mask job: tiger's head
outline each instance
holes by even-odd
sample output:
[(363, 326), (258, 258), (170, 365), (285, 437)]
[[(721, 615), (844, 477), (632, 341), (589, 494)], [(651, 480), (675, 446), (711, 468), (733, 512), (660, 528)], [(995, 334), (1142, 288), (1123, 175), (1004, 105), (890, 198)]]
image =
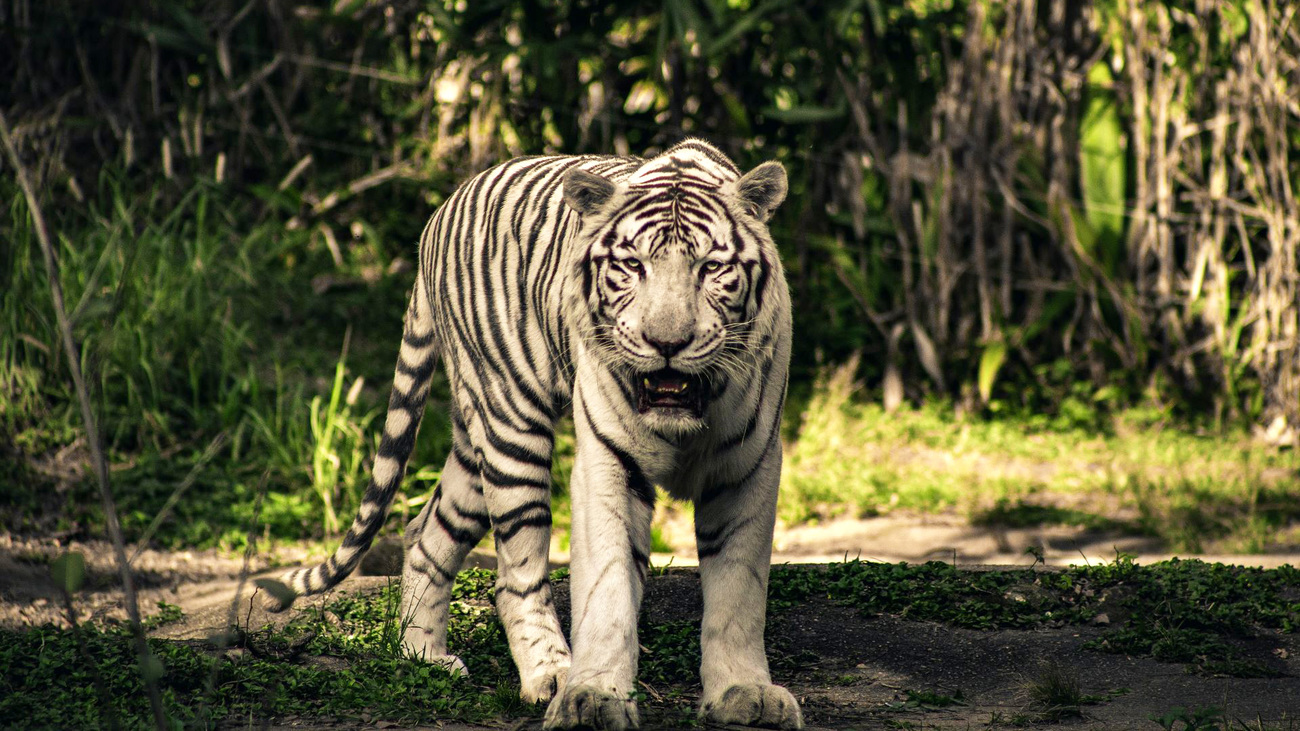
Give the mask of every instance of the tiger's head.
[(571, 301), (580, 311), (571, 314), (578, 323), (589, 351), (618, 377), (630, 402), (651, 427), (659, 431), (688, 432), (703, 426), (710, 402), (728, 380), (753, 375), (757, 350), (770, 344), (777, 312), (788, 301), (778, 255), (765, 222), (787, 194), (787, 175), (779, 162), (767, 162), (743, 175), (723, 154), (704, 143), (691, 139), (650, 160), (619, 182), (577, 167), (566, 174), (563, 184), (564, 201), (582, 217), (573, 266), (580, 291)]

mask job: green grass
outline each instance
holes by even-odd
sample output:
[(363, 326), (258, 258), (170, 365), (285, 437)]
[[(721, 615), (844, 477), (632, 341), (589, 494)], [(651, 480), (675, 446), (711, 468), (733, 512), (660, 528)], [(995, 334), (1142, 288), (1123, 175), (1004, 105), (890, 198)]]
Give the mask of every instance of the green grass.
[(1071, 415), (1003, 412), (995, 416), (961, 415), (943, 401), (886, 414), (854, 380), (854, 372), (842, 367), (819, 378), (805, 399), (793, 401), (787, 431), (789, 445), (779, 508), (781, 517), (791, 524), (843, 516), (874, 516), (896, 511), (955, 512), (977, 524), (1016, 527), (1061, 524), (1145, 534), (1161, 538), (1172, 551), (1262, 552), (1300, 542), (1300, 453), (1259, 444), (1244, 430), (1218, 429), (1174, 421), (1149, 408), (1107, 412), (1099, 408)]
[[(243, 192), (202, 181), (180, 190), (162, 186), (140, 192), (105, 172), (96, 199), (107, 204), (49, 213), (54, 220), (63, 286), (89, 373), (125, 530), (130, 540), (156, 519), (182, 479), (193, 470), (194, 484), (160, 523), (154, 540), (166, 546), (243, 546), (257, 492), (267, 490), (261, 526), (270, 540), (295, 540), (335, 534), (356, 506), (379, 435), (375, 419), (385, 403), (412, 273), (386, 267), (414, 244), (408, 240), (379, 255), (368, 237), (349, 242), (343, 267), (337, 267), (316, 233), (295, 229)], [(8, 499), (0, 517), (5, 528), (30, 533), (96, 533), (104, 522), (75, 442), (81, 430), (54, 330), (43, 269), (21, 196), (12, 196), (4, 228), (13, 231), (12, 259), (0, 301), (0, 480)], [(409, 478), (398, 512), (432, 488), (449, 442), (446, 416), (434, 405), (414, 460), (425, 470)], [(321, 275), (349, 282), (321, 293), (312, 290)], [(207, 445), (220, 436), (224, 440), (213, 458), (199, 463)], [(343, 354), (339, 346), (354, 323), (356, 333)], [(445, 400), (445, 384), (437, 382), (432, 401)], [(380, 255), (384, 266), (364, 284)]]
[(1084, 695), (1077, 671), (1065, 665), (1055, 662), (1047, 662), (1038, 671), (1026, 684), (1026, 694), (1032, 706), (1038, 710), (1040, 718), (1045, 721), (1056, 721), (1082, 716), (1081, 706), (1088, 701), (1090, 697)]
[[(495, 716), (515, 716), (537, 711), (520, 700), (503, 631), (491, 608), (465, 604), (465, 600), (490, 598), (491, 572), (466, 571), (457, 586), (451, 622), (451, 649), (465, 660), (473, 679), (454, 678), (439, 668), (404, 657), (400, 651), (399, 587), (395, 584), (369, 596), (343, 596), (321, 607), (307, 608), (283, 628), (236, 632), (235, 648), (223, 658), (212, 643), (150, 640), (150, 648), (165, 668), (160, 681), (170, 719), (185, 726), (299, 714), (358, 719), (364, 714), (416, 724), (441, 719), (483, 720)], [(47, 626), (20, 633), (0, 632), (0, 661), (10, 671), (0, 685), (0, 725), (22, 724), (37, 727), (87, 727), (103, 725), (108, 713), (132, 727), (149, 719), (128, 634), (124, 629), (82, 626), (80, 634), (95, 665), (86, 665), (73, 632)], [(103, 707), (98, 687), (112, 700), (110, 710)], [(175, 620), (175, 612), (168, 610), (162, 621)]]
[[(453, 678), (438, 668), (403, 657), (400, 647), (399, 587), (396, 583), (367, 594), (339, 596), (322, 605), (308, 606), (281, 629), (240, 629), (224, 657), (212, 641), (149, 641), (162, 666), (160, 682), (169, 717), (177, 724), (244, 724), (288, 716), (389, 720), (408, 724), (541, 716), (542, 708), (522, 703), (503, 630), (492, 608), (494, 574), (471, 569), (461, 573), (453, 595), (449, 648), (466, 662), (470, 677)], [(944, 564), (900, 565), (851, 562), (826, 566), (783, 566), (773, 568), (768, 608), (775, 625), (819, 597), (860, 611), (976, 629), (1085, 625), (1104, 609), (1112, 614), (1112, 626), (1089, 649), (1184, 663), (1193, 672), (1245, 676), (1268, 675), (1268, 668), (1237, 653), (1237, 643), (1263, 630), (1292, 634), (1300, 627), (1300, 571), (1248, 569), (1186, 561), (1139, 566), (1122, 556), (1111, 564), (1053, 572), (1031, 571), (962, 572)], [(22, 632), (0, 631), (0, 726), (96, 726), (110, 713), (129, 727), (145, 723), (149, 716), (128, 634), (120, 627), (83, 624), (78, 632), (46, 626)], [(698, 620), (650, 621), (643, 617), (640, 625), (642, 701), (659, 717), (686, 724), (693, 718), (700, 657)], [(1125, 690), (1087, 697), (1068, 673), (1030, 678), (1029, 698), (1044, 717), (1063, 718), (1087, 704), (1106, 701)], [(965, 702), (959, 690), (907, 688), (897, 710), (938, 709)], [(769, 650), (777, 674), (794, 675), (816, 666), (815, 657), (775, 643)], [(1196, 657), (1164, 654), (1157, 645), (1173, 629), (1202, 652)], [(156, 625), (180, 618), (174, 607), (164, 606)]]

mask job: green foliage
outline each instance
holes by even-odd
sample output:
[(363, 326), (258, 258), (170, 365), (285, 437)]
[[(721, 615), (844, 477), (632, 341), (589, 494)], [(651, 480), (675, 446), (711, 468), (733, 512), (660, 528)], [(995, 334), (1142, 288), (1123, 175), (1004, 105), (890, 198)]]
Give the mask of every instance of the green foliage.
[[(472, 568), (461, 571), (453, 588), (453, 600), (464, 601), (493, 602), (495, 598), (495, 587), (496, 573), (490, 570), (478, 568)], [(552, 574), (551, 580), (555, 581), (567, 576), (567, 568), (558, 570)]]
[[(403, 657), (400, 647), (399, 589), (395, 584), (369, 597), (344, 596), (323, 606), (305, 609), (284, 628), (241, 633), (233, 653), (219, 653), (209, 644), (149, 640), (170, 720), (185, 726), (299, 714), (324, 715), (356, 719), (363, 714), (414, 723), (452, 718), (473, 721), (504, 714), (514, 716), (535, 711), (520, 702), (504, 634), (491, 609), (454, 603), (451, 623), (452, 651), (462, 655), (477, 683), (451, 677), (439, 667)], [(0, 633), (0, 661), (11, 670), (0, 683), (0, 725), (92, 727), (103, 724), (105, 712), (95, 684), (104, 683), (113, 714), (130, 726), (150, 719), (129, 634), (122, 628), (96, 629), (87, 625), (79, 629), (95, 667), (86, 665), (71, 631), (50, 627)], [(179, 619), (176, 607), (166, 606), (151, 626)], [(481, 572), (467, 576), (470, 587), (482, 582)], [(477, 684), (497, 686), (497, 693), (483, 694)]]
[(640, 658), (639, 678), (651, 684), (676, 684), (687, 678), (698, 677), (701, 659), (700, 636), (700, 625), (698, 621), (674, 621), (652, 624), (642, 620), (639, 627), (638, 638), (643, 648)]
[(163, 601), (158, 601), (156, 607), (157, 611), (148, 617), (144, 619), (142, 623), (147, 631), (180, 621), (184, 618), (184, 612), (179, 606)]
[[(796, 375), (877, 343), (891, 324), (904, 323), (919, 349), (903, 370), (918, 392), (957, 393), (978, 372), (989, 374), (986, 343), (997, 331), (1021, 333), (1006, 353), (1016, 387), (1030, 385), (1033, 364), (1064, 358), (1074, 376), (1097, 382), (1109, 365), (1172, 374), (1179, 368), (1206, 368), (1228, 383), (1159, 380), (1161, 392), (1190, 413), (1217, 396), (1222, 408), (1247, 412), (1261, 372), (1240, 345), (1260, 336), (1242, 317), (1258, 294), (1235, 274), (1217, 305), (1237, 326), (1194, 363), (1183, 363), (1184, 334), (1226, 320), (1189, 308), (1174, 327), (1143, 311), (1159, 308), (1144, 272), (1156, 255), (1162, 267), (1206, 270), (1190, 244), (1153, 254), (1128, 222), (1135, 207), (1152, 205), (1154, 186), (1177, 187), (1176, 213), (1194, 215), (1211, 156), (1204, 148), (1220, 115), (1230, 110), (1254, 125), (1262, 104), (1224, 110), (1206, 93), (1234, 67), (1253, 26), (1279, 19), (1234, 0), (1211, 3), (1201, 20), (1165, 2), (1145, 11), (1147, 47), (1133, 48), (1139, 30), (1110, 3), (1091, 14), (1033, 15), (1032, 5), (983, 2), (878, 4), (839, 0), (810, 9), (792, 1), (653, 0), (598, 6), (583, 0), (479, 3), (419, 2), (381, 7), (363, 3), (240, 10), (187, 0), (121, 8), (55, 1), (37, 7), (22, 32), (0, 39), (0, 72), (18, 81), (3, 102), (25, 111), (64, 98), (53, 123), (72, 143), (30, 140), (51, 162), (50, 195), (102, 203), (102, 191), (83, 191), (100, 169), (124, 167), (132, 179), (202, 180), (240, 188), (257, 209), (239, 221), (291, 223), (289, 238), (308, 237), (346, 269), (354, 256), (381, 268), (418, 235), (425, 214), (467, 173), (510, 155), (549, 152), (653, 151), (688, 134), (710, 137), (747, 166), (776, 155), (790, 168), (792, 198), (773, 223), (799, 303)], [(1160, 170), (1133, 158), (1138, 138), (1153, 135), (1160, 108), (1186, 116), (1189, 139)], [(1134, 98), (1136, 68), (1155, 66), (1181, 90), (1165, 104)], [(1264, 232), (1233, 243), (1226, 228), (1220, 252), (1238, 266), (1267, 258)], [(1237, 193), (1264, 207), (1274, 204), (1277, 192), (1246, 186)], [(1124, 376), (1122, 398), (1135, 399), (1151, 372)], [(1087, 83), (1062, 84), (1056, 74), (1087, 63)], [(1170, 56), (1135, 65), (1131, 54), (1165, 52)], [(1178, 227), (1179, 242), (1196, 240), (1198, 228)], [(60, 55), (69, 37), (77, 39), (75, 60)], [(147, 64), (152, 84), (136, 84), (139, 64)], [(337, 244), (339, 230), (352, 231), (355, 246)], [(975, 376), (987, 402), (992, 376)], [(1247, 159), (1263, 141), (1243, 138)], [(1064, 37), (1089, 38), (1089, 43), (1053, 45)], [(977, 309), (983, 321), (975, 329), (965, 316)], [(877, 359), (868, 359), (871, 380), (881, 375)], [(1168, 42), (1153, 52), (1160, 27)]]
[(1005, 343), (998, 340), (985, 345), (980, 359), (977, 383), (981, 400), (986, 403), (991, 399), (993, 386), (999, 370), (1005, 361), (1007, 350)]
[(52, 562), (50, 566), (52, 578), (59, 589), (69, 595), (74, 594), (80, 590), (85, 577), (85, 565), (84, 556), (79, 552), (72, 551), (62, 554)]
[(1086, 92), (1086, 107), (1080, 125), (1080, 162), (1081, 190), (1085, 221), (1089, 231), (1087, 253), (1097, 261), (1106, 275), (1115, 276), (1120, 273), (1124, 257), (1123, 240), (1126, 206), (1125, 133), (1113, 87), (1113, 81), (1106, 59), (1094, 64), (1088, 74), (1088, 86)]
[[(309, 417), (312, 435), (311, 486), (321, 502), (324, 518), (323, 528), (326, 535), (336, 535), (341, 529), (340, 518), (334, 506), (338, 497), (345, 495), (351, 499), (345, 504), (360, 504), (360, 490), (366, 479), (364, 459), (370, 451), (377, 449), (373, 444), (378, 437), (369, 435), (369, 427), (374, 415), (373, 411), (354, 420), (351, 411), (365, 380), (357, 379), (344, 395), (343, 389), (349, 330), (337, 363), (327, 405), (322, 409), (323, 398), (318, 394), (311, 399)], [(369, 451), (365, 448), (371, 442)]]
[[(455, 709), (470, 715), (481, 707), (473, 694), (454, 693), (455, 683), (442, 671), (410, 661), (359, 657), (350, 672), (333, 672), (316, 667), (287, 663), (271, 654), (271, 643), (259, 648), (264, 657), (247, 654), (235, 660), (213, 658), (204, 648), (152, 640), (150, 645), (163, 670), (159, 679), (169, 717), (183, 724), (272, 713), (361, 711), (373, 703), (391, 712), (421, 714), (428, 719)], [(0, 707), (0, 723), (36, 726), (98, 726), (104, 721), (91, 677), (92, 669), (84, 666), (67, 632), (46, 626), (22, 634), (4, 633), (0, 654), (14, 674), (7, 675)], [(112, 701), (112, 713), (134, 725), (149, 718), (129, 638), (119, 631), (98, 632), (83, 630), (82, 634)], [(220, 681), (203, 707), (205, 683), (215, 664)]]
[[(261, 518), (269, 535), (294, 539), (317, 531), (326, 497), (340, 513), (355, 508), (377, 437), (369, 426), (384, 396), (361, 388), (367, 380), (388, 383), (409, 279), (385, 276), (376, 288), (349, 288), (322, 300), (307, 285), (329, 262), (329, 256), (314, 239), (272, 220), (245, 227), (255, 207), (228, 189), (202, 182), (182, 190), (157, 188), (142, 194), (106, 173), (101, 181), (108, 207), (57, 212), (69, 234), (60, 237), (60, 261), (73, 324), (97, 380), (92, 385), (114, 471), (121, 520), (129, 538), (141, 535), (186, 478), (198, 485), (179, 497), (153, 537), (166, 545), (243, 545), (257, 492), (268, 490)], [(14, 287), (0, 295), (0, 314), (17, 338), (0, 337), (0, 470), (12, 500), (6, 510), (7, 525), (78, 531), (100, 525), (99, 503), (78, 462), (60, 468), (59, 507), (49, 506), (51, 476), (33, 472), (30, 462), (74, 442), (80, 424), (60, 360), (40, 264), (25, 212), (14, 209), (16, 266), (8, 278)], [(367, 356), (349, 372), (345, 360), (329, 358), (330, 348), (360, 311), (389, 323), (352, 344), (352, 351)], [(445, 415), (435, 415), (415, 455), (418, 462), (440, 460), (446, 452)], [(408, 483), (416, 490), (438, 473), (415, 470)], [(335, 376), (321, 395), (316, 382), (332, 365)], [(204, 455), (204, 445), (222, 436), (218, 452)]]
[(1219, 731), (1226, 728), (1232, 728), (1231, 722), (1226, 716), (1222, 708), (1214, 706), (1199, 708), (1176, 707), (1163, 714), (1151, 716), (1151, 720), (1167, 731)]

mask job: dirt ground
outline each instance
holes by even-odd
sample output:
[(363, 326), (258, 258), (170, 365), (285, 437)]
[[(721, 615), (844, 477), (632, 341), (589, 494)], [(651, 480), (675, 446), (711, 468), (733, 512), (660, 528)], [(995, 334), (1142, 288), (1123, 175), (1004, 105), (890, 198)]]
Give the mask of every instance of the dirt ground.
[[(1003, 727), (1031, 712), (1027, 688), (1052, 662), (1076, 673), (1084, 692), (1105, 699), (1084, 707), (1084, 717), (1059, 721), (1053, 726), (1094, 729), (1159, 728), (1151, 719), (1175, 709), (1220, 706), (1228, 719), (1275, 728), (1300, 728), (1300, 647), (1286, 647), (1291, 638), (1263, 635), (1244, 650), (1280, 666), (1288, 677), (1269, 679), (1214, 678), (1185, 673), (1184, 666), (1083, 650), (1082, 645), (1103, 630), (1091, 627), (982, 632), (884, 616), (867, 617), (850, 608), (816, 600), (798, 609), (774, 615), (769, 622), (772, 648), (795, 648), (799, 660), (786, 664), (777, 649), (771, 652), (776, 678), (800, 697), (810, 729), (926, 728), (930, 729)], [(997, 561), (1022, 567), (1032, 561), (1013, 548), (1033, 544), (1048, 546), (1049, 561), (1114, 556), (1114, 546), (1139, 553), (1139, 564), (1164, 557), (1142, 554), (1140, 545), (1114, 543), (1122, 537), (1023, 531), (1010, 535), (939, 521), (890, 518), (886, 522), (850, 521), (816, 533), (803, 528), (778, 535), (776, 562), (842, 560), (848, 546), (849, 557), (911, 561), (940, 558), (980, 570)], [(64, 619), (48, 570), (48, 560), (72, 547), (87, 557), (87, 584), (77, 603), (81, 615), (98, 618), (122, 615), (111, 551), (103, 544), (60, 545), (55, 542), (0, 536), (0, 627), (13, 628)], [(186, 619), (162, 626), (158, 635), (178, 639), (206, 637), (225, 627), (243, 561), (213, 552), (166, 552), (145, 550), (136, 561), (141, 607), (154, 608), (160, 600), (182, 607)], [(676, 571), (651, 578), (643, 609), (654, 621), (698, 620), (701, 611), (698, 578), (692, 571)], [(392, 541), (372, 553), (362, 573), (342, 584), (341, 591), (374, 590), (395, 579), (386, 575), (400, 564)], [(1300, 556), (1212, 557), (1252, 565), (1300, 564)], [(308, 719), (281, 719), (281, 728), (349, 728), (354, 726)], [(242, 601), (240, 622), (285, 621), (287, 615), (267, 615)], [(960, 697), (962, 703), (940, 707), (916, 702), (918, 692)], [(278, 574), (264, 557), (250, 564), (254, 576)], [(690, 565), (691, 555), (657, 556), (655, 564)], [(643, 716), (644, 728), (660, 728), (651, 703)], [(557, 586), (557, 602), (567, 615), (567, 581)], [(476, 551), (475, 563), (492, 566), (492, 555)], [(525, 720), (508, 728), (540, 728), (540, 721)], [(898, 547), (911, 545), (926, 553), (899, 555)], [(304, 557), (281, 553), (276, 562), (295, 562)], [(502, 728), (447, 724), (442, 729)]]

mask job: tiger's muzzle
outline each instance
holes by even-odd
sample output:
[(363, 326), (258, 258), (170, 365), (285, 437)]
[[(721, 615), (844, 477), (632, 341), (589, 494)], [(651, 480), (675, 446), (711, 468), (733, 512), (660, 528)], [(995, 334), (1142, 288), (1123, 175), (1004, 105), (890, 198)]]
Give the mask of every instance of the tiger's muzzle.
[(636, 375), (635, 389), (638, 413), (644, 414), (655, 412), (670, 414), (686, 412), (697, 418), (702, 417), (708, 401), (708, 384), (700, 375), (685, 373), (668, 368)]

